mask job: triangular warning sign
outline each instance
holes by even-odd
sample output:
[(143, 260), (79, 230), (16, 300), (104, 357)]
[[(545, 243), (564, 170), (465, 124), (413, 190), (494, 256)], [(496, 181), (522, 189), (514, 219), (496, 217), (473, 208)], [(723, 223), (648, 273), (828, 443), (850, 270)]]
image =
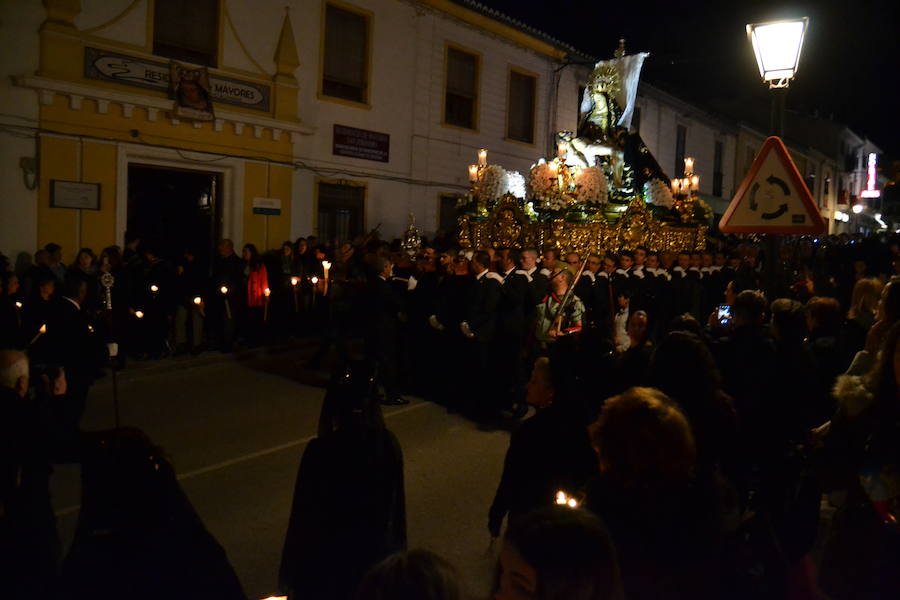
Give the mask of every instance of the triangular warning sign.
[(814, 200), (781, 139), (777, 137), (769, 137), (765, 142), (719, 223), (719, 229), (726, 233), (805, 234), (819, 234), (825, 232), (825, 223)]

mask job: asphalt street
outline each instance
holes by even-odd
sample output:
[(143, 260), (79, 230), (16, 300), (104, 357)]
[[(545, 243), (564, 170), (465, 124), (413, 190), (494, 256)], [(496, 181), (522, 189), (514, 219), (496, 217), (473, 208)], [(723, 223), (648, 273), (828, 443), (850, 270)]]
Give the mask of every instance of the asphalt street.
[[(206, 525), (225, 549), (250, 599), (263, 598), (276, 592), (278, 564), (288, 520), (297, 468), (306, 443), (315, 436), (324, 389), (315, 383), (324, 383), (324, 373), (306, 370), (303, 349), (264, 351), (245, 357), (210, 355), (181, 360), (164, 360), (124, 370), (118, 377), (121, 424), (140, 428), (172, 458), (183, 487)], [(487, 512), (500, 475), (508, 438), (507, 432), (485, 430), (437, 405), (414, 399), (410, 405), (385, 410), (386, 424), (399, 438), (404, 457), (409, 547), (426, 548), (443, 556), (458, 568), (464, 584), (472, 598), (487, 598), (495, 560), (488, 550)], [(52, 485), (61, 535), (66, 546), (70, 543), (77, 520), (80, 488), (78, 466), (57, 467)], [(113, 427), (113, 383), (108, 377), (94, 385), (82, 425), (84, 430), (101, 430)]]

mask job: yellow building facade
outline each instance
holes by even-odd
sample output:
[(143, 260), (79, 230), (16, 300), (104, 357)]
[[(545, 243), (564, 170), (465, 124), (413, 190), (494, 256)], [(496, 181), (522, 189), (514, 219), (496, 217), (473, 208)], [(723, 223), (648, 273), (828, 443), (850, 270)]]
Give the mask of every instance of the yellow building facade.
[[(39, 67), (35, 73), (14, 74), (14, 86), (37, 91), (38, 106), (35, 161), (36, 248), (52, 241), (62, 245), (69, 261), (79, 247), (101, 248), (122, 242), (129, 220), (129, 171), (138, 167), (163, 177), (172, 172), (187, 172), (210, 177), (212, 195), (204, 200), (212, 205), (215, 237), (232, 237), (240, 243), (253, 243), (263, 250), (290, 238), (295, 150), (311, 131), (297, 116), (298, 82), (293, 74), (299, 63), (289, 14), (271, 32), (274, 69), (267, 70), (247, 55), (243, 59), (253, 70), (230, 67), (228, 55), (240, 54), (243, 44), (233, 25), (226, 2), (218, 3), (218, 68), (208, 68), (214, 111), (212, 120), (179, 119), (165, 79), (169, 65), (166, 59), (154, 54), (154, 1), (148, 0), (91, 5), (101, 14), (84, 15), (80, 0), (44, 0), (45, 18), (39, 28)], [(74, 184), (93, 184), (94, 193), (73, 202), (62, 194)], [(101, 16), (106, 19), (89, 27), (78, 26), (79, 22), (96, 22)]]

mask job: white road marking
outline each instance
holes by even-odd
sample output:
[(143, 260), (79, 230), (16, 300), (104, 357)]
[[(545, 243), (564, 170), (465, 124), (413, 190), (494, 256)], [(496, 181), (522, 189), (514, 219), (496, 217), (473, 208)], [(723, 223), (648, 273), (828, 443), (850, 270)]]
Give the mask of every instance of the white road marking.
[[(181, 481), (201, 475), (219, 470), (254, 459), (306, 444), (318, 436), (313, 435), (296, 440), (227, 460), (191, 471), (177, 475), (177, 479)], [(413, 404), (385, 412), (384, 419), (408, 412), (426, 406), (430, 406), (429, 402), (418, 402)], [(55, 511), (55, 517), (60, 518), (76, 513), (81, 509), (79, 504)]]

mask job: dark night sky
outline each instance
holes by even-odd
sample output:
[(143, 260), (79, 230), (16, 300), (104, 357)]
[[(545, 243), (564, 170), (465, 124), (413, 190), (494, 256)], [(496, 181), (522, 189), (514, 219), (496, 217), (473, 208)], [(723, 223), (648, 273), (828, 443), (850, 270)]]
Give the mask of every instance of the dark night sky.
[(792, 82), (787, 100), (788, 109), (834, 117), (873, 141), (894, 158), (900, 158), (900, 81), (900, 0), (829, 0), (783, 1), (759, 0), (681, 1), (525, 0), (480, 0), (484, 4), (524, 22), (600, 59), (611, 57), (619, 37), (625, 37), (628, 52), (650, 51), (643, 73), (645, 80), (681, 97), (727, 113), (726, 106), (760, 107), (763, 115), (768, 115), (769, 99), (767, 88), (761, 81), (745, 30), (745, 24), (787, 17), (809, 16), (810, 22), (796, 79)]

